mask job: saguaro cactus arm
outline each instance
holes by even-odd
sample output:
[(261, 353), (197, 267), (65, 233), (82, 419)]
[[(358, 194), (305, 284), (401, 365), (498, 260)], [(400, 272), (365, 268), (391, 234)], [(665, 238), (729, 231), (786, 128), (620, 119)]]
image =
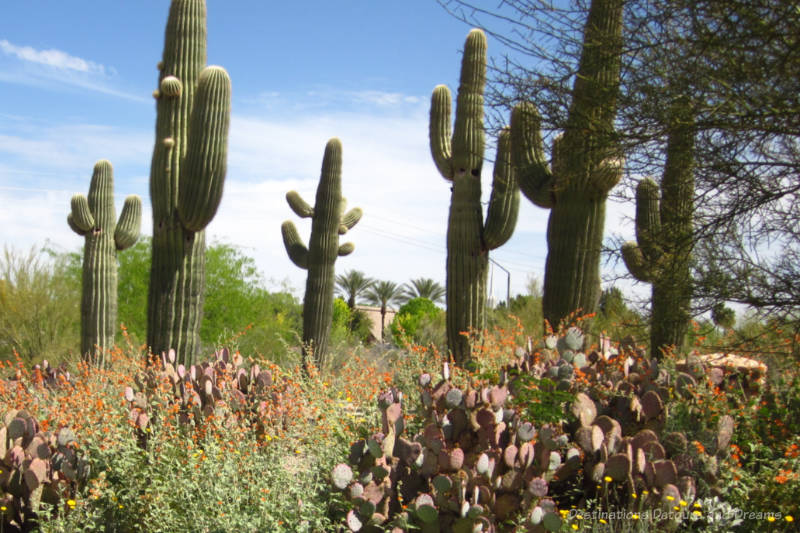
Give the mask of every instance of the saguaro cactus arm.
[(640, 247), (633, 241), (628, 241), (623, 244), (621, 251), (623, 259), (627, 268), (637, 280), (648, 282), (653, 280), (652, 270)]
[(452, 181), (453, 175), (451, 140), (451, 92), (444, 84), (435, 87), (432, 95), (429, 128), (430, 147), (433, 159), (440, 174), (446, 179)]
[(342, 216), (339, 230), (339, 234), (342, 235), (354, 227), (360, 220), (363, 215), (363, 211), (359, 208), (356, 207), (347, 212)]
[(205, 228), (215, 215), (221, 200), (226, 170), (228, 135), (230, 116), (231, 82), (226, 70), (217, 66), (208, 66), (201, 72), (194, 101), (188, 137), (188, 145), (185, 162), (180, 174), (178, 210), (181, 221), (185, 228), (191, 231), (199, 231)]
[(298, 192), (294, 191), (289, 191), (286, 195), (286, 200), (290, 207), (296, 214), (302, 218), (306, 218), (313, 217), (314, 213), (314, 209), (302, 198)]
[(289, 221), (285, 221), (281, 226), (282, 236), (287, 253), (294, 264), (303, 269), (308, 269), (308, 256), (309, 252), (307, 247), (300, 236), (293, 222)]
[(350, 242), (346, 242), (339, 246), (338, 252), (338, 256), (344, 256), (348, 255), (354, 251), (355, 247), (354, 243)]
[(141, 228), (142, 201), (140, 197), (135, 195), (129, 195), (124, 202), (123, 208), (116, 226), (114, 234), (115, 245), (117, 250), (124, 250), (135, 244), (139, 237)]
[(528, 102), (524, 102), (514, 107), (511, 117), (511, 141), (513, 149), (513, 161), (517, 170), (520, 189), (531, 202), (540, 207), (551, 208), (555, 204), (554, 187), (555, 178), (546, 161), (541, 134), (540, 123), (540, 117), (534, 105)]
[(510, 133), (509, 129), (504, 129), (499, 136), (497, 154), (494, 169), (492, 189), (484, 233), (485, 246), (490, 250), (495, 249), (507, 242), (513, 234), (517, 221), (520, 196), (518, 182), (511, 158), (511, 144)]
[(635, 219), (637, 240), (624, 243), (622, 250), (622, 255), (626, 265), (633, 276), (640, 281), (651, 282), (659, 275), (660, 267), (660, 262), (663, 252), (657, 241), (661, 236), (661, 223), (659, 211), (659, 185), (650, 178), (646, 178), (637, 185), (636, 194), (636, 214)]
[(68, 223), (73, 230), (78, 234), (82, 236), (92, 229), (95, 223), (94, 218), (89, 207), (88, 201), (85, 195), (81, 194), (74, 194), (71, 200), (71, 212), (68, 216)]

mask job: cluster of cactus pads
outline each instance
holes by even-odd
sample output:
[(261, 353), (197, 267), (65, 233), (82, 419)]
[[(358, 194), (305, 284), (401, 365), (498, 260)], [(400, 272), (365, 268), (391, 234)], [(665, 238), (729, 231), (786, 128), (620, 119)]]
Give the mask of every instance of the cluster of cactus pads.
[(323, 367), (332, 320), (335, 279), (335, 262), (338, 256), (351, 254), (355, 246), (350, 242), (339, 245), (339, 236), (345, 234), (361, 219), (362, 213), (360, 207), (346, 211), (346, 201), (341, 194), (342, 146), (340, 139), (332, 138), (326, 145), (319, 184), (317, 188), (315, 206), (311, 206), (294, 190), (286, 194), (287, 203), (299, 217), (312, 219), (312, 228), (308, 247), (304, 244), (293, 222), (285, 221), (281, 227), (284, 244), (290, 258), (295, 265), (308, 271), (303, 307), (303, 338), (306, 360), (313, 355), (317, 367)]
[[(429, 373), (419, 378), (423, 420), (422, 429), (410, 438), (404, 437), (403, 397), (398, 390), (388, 390), (378, 397), (383, 421), (382, 431), (353, 444), (348, 463), (339, 463), (330, 474), (332, 483), (352, 505), (344, 519), (350, 531), (405, 531), (413, 527), (426, 531), (462, 532), (522, 531), (558, 531), (562, 525), (564, 508), (587, 508), (588, 501), (603, 498), (618, 509), (671, 508), (680, 500), (693, 501), (701, 481), (703, 491), (716, 491), (716, 453), (724, 455), (733, 432), (733, 419), (726, 415), (720, 418), (717, 432), (708, 436), (704, 452), (693, 446), (683, 433), (664, 432), (670, 385), (688, 392), (695, 378), (680, 373), (675, 384), (655, 363), (624, 355), (608, 361), (596, 352), (587, 355), (580, 351), (584, 338), (578, 329), (571, 329), (562, 338), (552, 337), (536, 353), (520, 350), (518, 362), (503, 371), (499, 384), (457, 388), (449, 378), (446, 364), (441, 379), (435, 386)], [(574, 391), (574, 401), (564, 407), (565, 419), (557, 424), (539, 424), (522, 418), (512, 401), (522, 373), (553, 377), (559, 389)], [(594, 373), (597, 385), (583, 388), (580, 376)]]
[(64, 495), (74, 494), (77, 486), (88, 479), (89, 466), (78, 450), (74, 434), (69, 428), (62, 428), (54, 432), (42, 430), (37, 420), (25, 411), (9, 410), (2, 414), (0, 421), (0, 506), (4, 509), (0, 514), (0, 531), (7, 533), (37, 530), (38, 517), (47, 512), (43, 505), (56, 506), (60, 504)]
[(257, 364), (245, 370), (240, 353), (223, 349), (216, 352), (209, 361), (187, 366), (177, 361), (177, 356), (174, 350), (162, 353), (156, 364), (152, 365), (142, 374), (135, 377), (135, 386), (127, 386), (124, 391), (124, 398), (128, 403), (130, 422), (141, 431), (146, 430), (158, 414), (151, 409), (151, 395), (163, 389), (162, 385), (167, 384), (171, 398), (167, 401), (177, 401), (181, 407), (179, 414), (181, 422), (188, 423), (192, 422), (199, 426), (204, 419), (212, 415), (223, 421), (240, 413), (262, 413), (266, 408), (265, 395), (270, 393), (273, 383), (272, 372), (260, 368)]

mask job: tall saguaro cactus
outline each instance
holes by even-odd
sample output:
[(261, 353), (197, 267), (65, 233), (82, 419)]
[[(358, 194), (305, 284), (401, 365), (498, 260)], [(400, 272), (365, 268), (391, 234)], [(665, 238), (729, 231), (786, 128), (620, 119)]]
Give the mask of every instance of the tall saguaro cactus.
[(662, 350), (673, 346), (680, 351), (684, 346), (689, 324), (692, 291), (690, 271), (694, 188), (693, 166), (694, 160), (694, 128), (685, 102), (681, 101), (674, 109), (668, 138), (665, 166), (661, 182), (659, 203), (659, 185), (648, 177), (638, 184), (636, 192), (636, 242), (626, 242), (622, 248), (623, 259), (632, 275), (637, 279), (652, 284), (651, 319), (651, 354), (657, 358)]
[(452, 184), (447, 237), (446, 324), (448, 345), (457, 364), (464, 363), (470, 356), (470, 343), (462, 333), (473, 329), (482, 329), (485, 324), (486, 284), (489, 257), (488, 252), (507, 242), (514, 230), (518, 216), (519, 194), (517, 179), (510, 159), (510, 135), (504, 130), (499, 137), (489, 208), (484, 224), (481, 202), (481, 173), (484, 155), (483, 94), (485, 83), (487, 42), (484, 32), (472, 29), (467, 38), (463, 56), (453, 132), (451, 137), (451, 93), (445, 85), (435, 87), (432, 97), (429, 132), (432, 156), (441, 175)]
[(339, 236), (344, 234), (360, 220), (362, 213), (361, 208), (354, 208), (345, 213), (346, 202), (341, 194), (342, 145), (338, 138), (332, 138), (326, 145), (315, 203), (312, 208), (296, 191), (287, 192), (286, 199), (291, 208), (300, 218), (312, 218), (312, 228), (308, 247), (303, 243), (293, 222), (285, 221), (281, 227), (283, 239), (288, 255), (294, 264), (308, 271), (303, 308), (303, 341), (306, 348), (304, 366), (308, 361), (310, 348), (318, 368), (324, 364), (332, 320), (335, 277), (335, 262), (338, 256), (349, 255), (354, 249), (354, 244), (349, 242), (339, 245)]
[(106, 160), (100, 160), (95, 164), (88, 195), (76, 194), (71, 199), (71, 212), (67, 218), (68, 225), (79, 235), (85, 237), (82, 282), (81, 317), (81, 355), (85, 358), (104, 367), (106, 351), (114, 346), (117, 312), (117, 251), (123, 250), (135, 244), (139, 236), (141, 224), (141, 199), (133, 194), (126, 198), (120, 218), (117, 222), (114, 201), (112, 164)]
[(159, 88), (153, 93), (157, 100), (156, 138), (151, 167), (150, 188), (153, 216), (152, 260), (148, 304), (148, 344), (153, 353), (174, 348), (180, 363), (191, 364), (199, 349), (199, 335), (204, 287), (205, 240), (204, 229), (214, 216), (220, 203), (226, 170), (227, 142), (230, 111), (230, 80), (224, 68), (214, 66), (204, 67), (206, 60), (206, 10), (204, 0), (172, 0), (166, 30), (163, 59), (159, 66)]
[(593, 0), (587, 18), (579, 67), (573, 86), (571, 103), (563, 135), (557, 138), (552, 147), (552, 165), (548, 167), (543, 150), (538, 112), (531, 103), (521, 103), (513, 110), (511, 123), (513, 152), (522, 192), (537, 206), (550, 209), (547, 233), (548, 252), (544, 282), (543, 313), (551, 326), (558, 327), (562, 319), (578, 309), (587, 314), (595, 311), (600, 297), (599, 263), (604, 229), (605, 207), (608, 194), (621, 177), (621, 161), (616, 152), (614, 138), (614, 121), (620, 77), (622, 14), (623, 0)]

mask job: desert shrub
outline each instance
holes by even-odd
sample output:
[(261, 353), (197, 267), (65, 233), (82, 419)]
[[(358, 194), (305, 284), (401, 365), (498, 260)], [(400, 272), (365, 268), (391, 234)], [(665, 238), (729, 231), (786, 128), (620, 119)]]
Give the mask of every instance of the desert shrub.
[[(53, 483), (57, 498), (49, 500), (53, 511), (41, 513), (41, 531), (314, 531), (334, 530), (329, 516), (330, 496), (326, 473), (351, 442), (378, 422), (371, 405), (379, 389), (387, 383), (387, 377), (356, 356), (345, 360), (340, 367), (323, 375), (312, 368), (308, 375), (300, 367), (282, 368), (264, 359), (242, 360), (240, 354), (221, 365), (219, 356), (186, 371), (158, 359), (148, 361), (140, 351), (130, 348), (112, 352), (110, 369), (98, 370), (81, 363), (65, 378), (43, 382), (40, 370), (30, 371), (22, 361), (1, 369), (0, 379), (0, 405), (5, 409), (25, 409), (43, 430), (55, 432), (67, 427), (75, 434), (78, 448), (88, 463), (88, 477), (79, 484)], [(243, 405), (238, 367), (248, 372), (257, 364), (271, 374), (270, 386), (249, 390)], [(7, 480), (0, 474), (0, 530), (13, 532), (12, 498)], [(215, 384), (209, 397), (201, 382), (183, 380), (192, 373)], [(201, 403), (195, 405), (191, 391), (200, 392)]]
[(429, 299), (419, 297), (411, 299), (400, 307), (391, 325), (391, 331), (396, 343), (402, 345), (408, 342), (420, 345), (428, 345), (443, 346), (446, 336), (444, 328), (445, 313)]
[(80, 265), (77, 270), (62, 256), (46, 249), (31, 249), (26, 255), (7, 246), (0, 258), (0, 361), (14, 359), (13, 353), (17, 352), (26, 363), (34, 363), (47, 359), (54, 363), (74, 357), (80, 345)]

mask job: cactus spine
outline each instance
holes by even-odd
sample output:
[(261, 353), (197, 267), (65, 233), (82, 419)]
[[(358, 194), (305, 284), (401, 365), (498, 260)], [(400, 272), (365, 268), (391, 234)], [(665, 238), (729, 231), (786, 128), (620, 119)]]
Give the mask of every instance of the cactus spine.
[(85, 237), (82, 281), (81, 319), (81, 353), (83, 357), (100, 365), (105, 366), (105, 354), (114, 344), (117, 314), (117, 252), (133, 245), (139, 237), (141, 222), (141, 199), (133, 194), (126, 198), (120, 218), (116, 220), (113, 192), (113, 171), (111, 163), (106, 160), (100, 160), (95, 164), (88, 195), (76, 194), (71, 199), (71, 212), (67, 218), (68, 225), (79, 235)]
[(660, 190), (661, 198), (659, 203), (659, 185), (648, 177), (638, 184), (636, 192), (636, 242), (626, 242), (622, 248), (622, 254), (629, 271), (638, 280), (652, 283), (651, 350), (653, 356), (658, 357), (663, 349), (674, 346), (679, 352), (684, 346), (690, 318), (691, 290), (690, 264), (692, 241), (692, 222), (694, 187), (693, 168), (694, 146), (694, 131), (685, 101), (681, 98), (674, 108), (667, 144), (666, 160)]
[(230, 80), (225, 70), (214, 66), (206, 67), (206, 9), (204, 0), (172, 0), (166, 30), (163, 59), (159, 66), (159, 89), (154, 92), (157, 102), (156, 139), (151, 165), (150, 190), (153, 213), (152, 263), (148, 303), (148, 344), (153, 353), (175, 348), (179, 363), (191, 364), (199, 349), (199, 334), (204, 286), (205, 228), (215, 214), (220, 202), (226, 169), (227, 141), (230, 110)]
[(568, 315), (578, 309), (587, 314), (595, 311), (600, 295), (599, 265), (604, 226), (606, 199), (612, 187), (617, 184), (621, 176), (621, 164), (614, 142), (614, 121), (620, 78), (622, 0), (593, 0), (588, 15), (579, 67), (573, 86), (571, 103), (563, 135), (556, 139), (552, 148), (552, 165), (548, 167), (543, 151), (538, 112), (531, 103), (522, 103), (513, 110), (511, 123), (513, 152), (522, 191), (536, 205), (550, 209), (547, 234), (548, 250), (544, 283), (543, 312), (551, 326), (556, 327)]
[(482, 30), (472, 30), (467, 38), (463, 57), (453, 133), (451, 138), (451, 93), (445, 85), (439, 85), (433, 91), (430, 115), (430, 143), (432, 155), (440, 174), (452, 184), (447, 239), (447, 277), (446, 288), (448, 345), (457, 363), (462, 363), (470, 357), (470, 346), (467, 338), (461, 333), (474, 329), (482, 329), (485, 324), (486, 280), (488, 268), (488, 251), (501, 246), (511, 237), (517, 221), (519, 201), (518, 183), (510, 159), (510, 137), (508, 131), (503, 131), (499, 137), (489, 210), (484, 224), (481, 202), (481, 173), (484, 151), (483, 106), (483, 93), (485, 84), (487, 40)]
[(343, 235), (359, 221), (362, 215), (362, 210), (356, 207), (345, 213), (346, 202), (341, 195), (342, 145), (339, 139), (333, 138), (326, 145), (315, 203), (312, 208), (296, 191), (287, 192), (286, 199), (291, 208), (300, 218), (312, 218), (312, 228), (308, 247), (303, 243), (293, 222), (285, 221), (281, 227), (283, 239), (289, 257), (298, 267), (308, 270), (303, 309), (303, 319), (304, 365), (307, 369), (308, 357), (313, 355), (316, 366), (323, 367), (332, 320), (335, 277), (335, 262), (338, 256), (348, 255), (355, 249), (352, 243), (339, 244), (339, 235)]

